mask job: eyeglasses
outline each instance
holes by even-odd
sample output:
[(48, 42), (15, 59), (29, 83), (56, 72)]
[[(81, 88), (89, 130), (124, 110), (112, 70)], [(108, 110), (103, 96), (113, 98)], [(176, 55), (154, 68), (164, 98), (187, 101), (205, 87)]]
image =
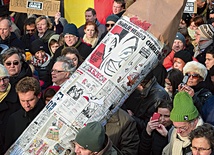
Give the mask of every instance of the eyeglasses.
[(206, 148), (199, 147), (199, 148), (193, 146), (191, 147), (190, 147), (193, 152), (196, 152), (197, 151), (202, 153), (203, 152), (210, 150), (211, 148), (206, 149)]
[(67, 71), (57, 70), (53, 70), (52, 68), (51, 72), (57, 73), (57, 74), (62, 72), (66, 72)]
[(105, 24), (106, 27), (110, 27), (109, 26), (113, 27), (115, 24)]
[(9, 80), (9, 77), (7, 75), (6, 77), (0, 78), (0, 82), (3, 81), (1, 82), (5, 82)]
[(198, 74), (194, 74), (186, 73), (185, 75), (189, 77), (189, 78), (192, 77), (194, 79), (196, 79), (200, 77), (200, 75)]
[(7, 66), (11, 66), (13, 64), (15, 66), (19, 65), (19, 61), (14, 61), (12, 62), (5, 62), (6, 67)]
[(175, 127), (178, 131), (178, 129), (182, 131), (187, 131), (189, 128), (186, 126), (182, 126), (184, 127)]

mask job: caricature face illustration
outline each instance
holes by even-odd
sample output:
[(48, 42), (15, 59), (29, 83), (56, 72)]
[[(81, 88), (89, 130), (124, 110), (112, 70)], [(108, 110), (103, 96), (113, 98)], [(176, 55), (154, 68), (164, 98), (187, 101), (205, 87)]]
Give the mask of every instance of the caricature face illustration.
[(120, 35), (116, 34), (112, 36), (111, 37), (108, 41), (107, 41), (104, 54), (103, 57), (103, 61), (101, 64), (100, 69), (104, 71), (107, 75), (111, 76), (117, 72), (118, 70), (122, 65), (129, 57), (129, 56), (133, 54), (137, 48), (138, 40), (138, 38), (134, 36), (131, 36), (127, 35), (120, 40), (119, 41), (119, 36)]

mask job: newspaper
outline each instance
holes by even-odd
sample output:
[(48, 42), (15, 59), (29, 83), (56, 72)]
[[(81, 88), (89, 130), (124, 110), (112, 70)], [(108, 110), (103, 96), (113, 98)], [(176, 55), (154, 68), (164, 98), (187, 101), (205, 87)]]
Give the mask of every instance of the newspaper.
[(75, 137), (79, 130), (88, 123), (94, 121), (99, 121), (104, 125), (111, 115), (118, 110), (118, 109), (126, 99), (133, 91), (139, 83), (158, 62), (163, 46), (153, 35), (134, 24), (130, 18), (124, 15), (116, 24), (78, 69), (40, 113), (32, 122), (28, 127), (11, 147), (6, 154), (17, 155), (26, 155), (30, 154), (39, 155), (46, 155), (65, 154), (65, 152), (74, 152), (71, 142)]

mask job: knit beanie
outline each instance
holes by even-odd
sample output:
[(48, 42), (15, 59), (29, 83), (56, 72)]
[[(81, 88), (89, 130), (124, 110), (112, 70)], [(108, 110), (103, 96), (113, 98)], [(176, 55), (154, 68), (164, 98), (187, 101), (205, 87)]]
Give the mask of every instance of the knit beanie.
[(0, 65), (0, 77), (4, 77), (8, 76), (9, 78), (9, 74), (6, 68), (1, 64)]
[(116, 23), (118, 21), (119, 17), (116, 15), (109, 15), (106, 19), (106, 24), (108, 21), (112, 21)]
[(170, 117), (171, 121), (176, 122), (183, 122), (190, 121), (198, 117), (199, 115), (198, 111), (194, 104), (193, 103), (192, 97), (186, 92), (184, 91), (180, 92), (178, 92), (175, 96), (174, 100), (173, 101), (173, 108), (170, 114)]
[(183, 69), (183, 73), (184, 75), (189, 72), (194, 72), (200, 75), (203, 79), (204, 80), (205, 80), (207, 75), (207, 71), (206, 67), (202, 64), (198, 62), (194, 61), (189, 61), (191, 62), (186, 63)]
[(77, 29), (76, 25), (72, 24), (69, 24), (65, 25), (65, 26), (63, 30), (63, 33), (64, 35), (69, 34), (73, 35), (77, 37), (79, 37), (78, 29)]
[(177, 32), (175, 38), (175, 40), (179, 40), (182, 41), (183, 44), (186, 45), (186, 41), (184, 36), (179, 32)]
[(192, 61), (192, 57), (189, 51), (185, 50), (181, 50), (177, 52), (176, 52), (174, 56), (174, 58), (180, 58), (181, 59), (186, 63), (190, 61)]
[(43, 46), (45, 46), (42, 40), (41, 39), (38, 39), (34, 40), (31, 44), (30, 49), (30, 53), (33, 55), (35, 55), (36, 52), (41, 51), (39, 50), (45, 51), (45, 47)]
[(103, 147), (105, 139), (105, 131), (103, 126), (98, 122), (91, 122), (86, 125), (86, 127), (82, 128), (77, 135), (75, 139), (76, 142), (80, 145), (86, 149), (87, 149), (93, 152), (99, 152)]
[(200, 33), (200, 41), (203, 40), (211, 40), (213, 38), (214, 32), (214, 27), (210, 24), (203, 24), (199, 26), (198, 29)]

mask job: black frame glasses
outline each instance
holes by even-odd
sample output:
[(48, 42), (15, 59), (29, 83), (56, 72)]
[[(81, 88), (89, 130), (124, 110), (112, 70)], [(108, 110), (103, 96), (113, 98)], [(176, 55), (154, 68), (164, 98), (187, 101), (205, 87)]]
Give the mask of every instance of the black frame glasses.
[(19, 65), (20, 62), (18, 61), (12, 61), (14, 62), (7, 61), (9, 62), (5, 62), (6, 67), (7, 66), (11, 66), (13, 64), (15, 66)]

